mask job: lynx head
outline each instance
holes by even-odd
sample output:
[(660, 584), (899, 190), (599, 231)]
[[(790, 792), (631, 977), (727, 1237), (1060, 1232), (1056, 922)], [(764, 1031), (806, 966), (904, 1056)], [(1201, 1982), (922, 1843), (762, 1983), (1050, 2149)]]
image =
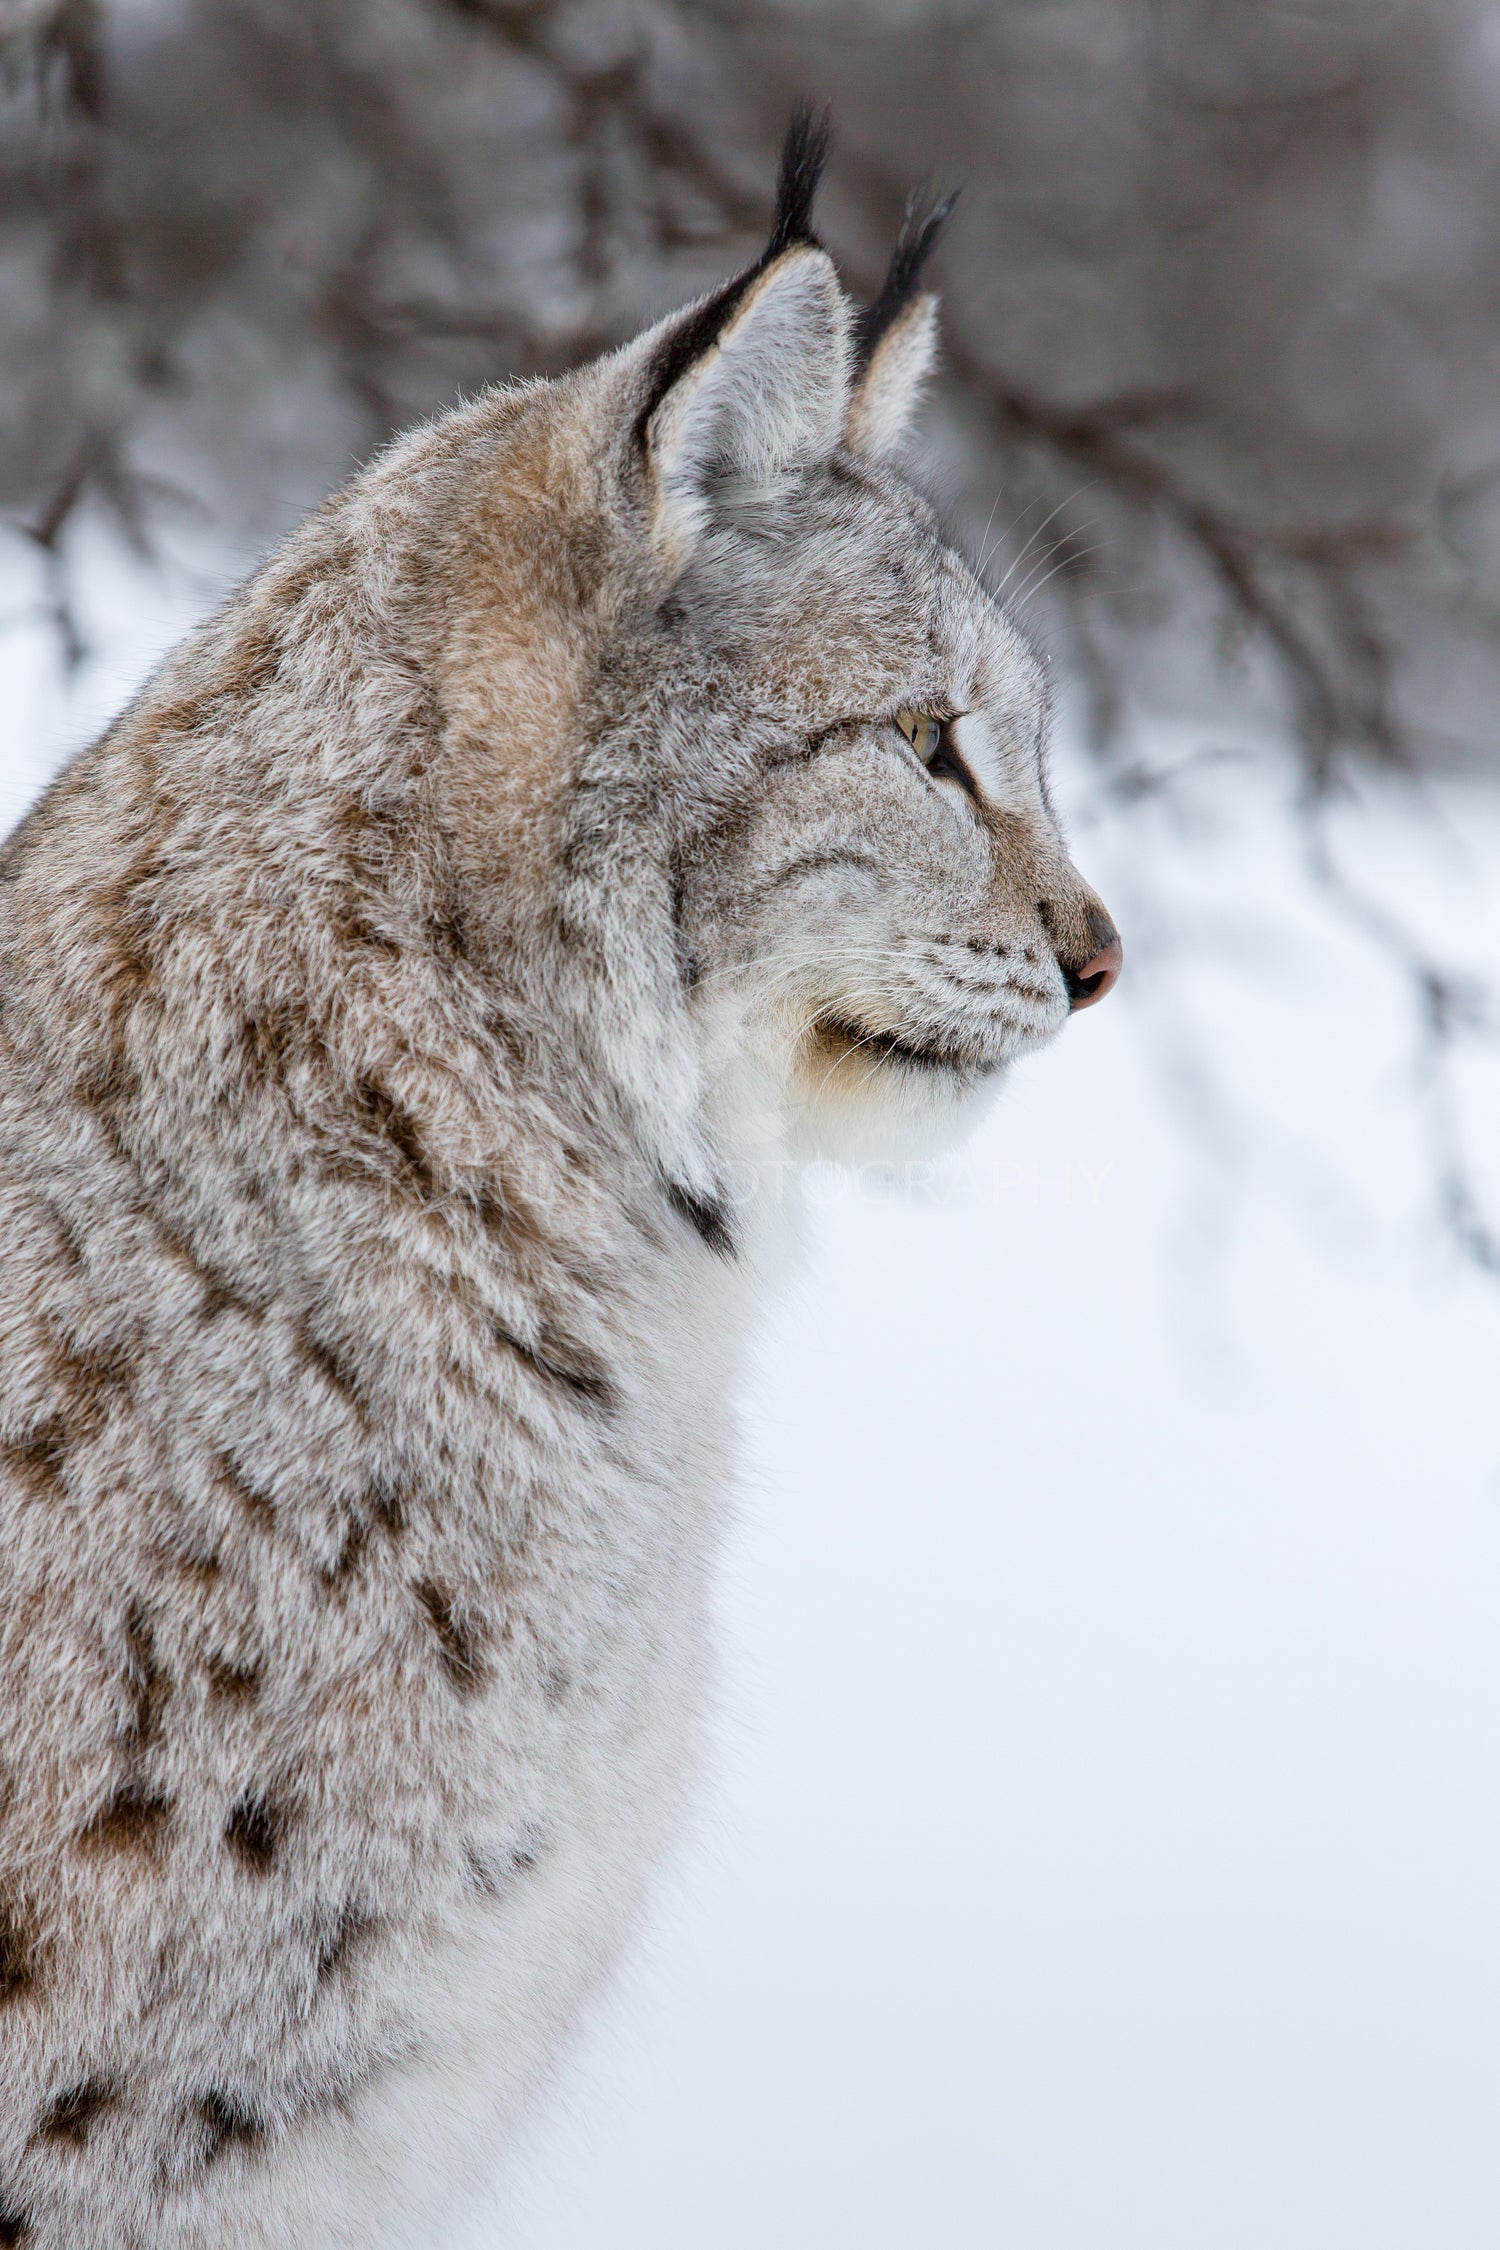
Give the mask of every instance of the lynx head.
[[(566, 928), (610, 965), (595, 989), (593, 1028), (614, 1008), (616, 1069), (633, 1039), (652, 1051), (637, 1073), (702, 1097), (737, 1055), (750, 1054), (819, 1137), (842, 1118), (911, 1122), (952, 1112), (1114, 983), (1121, 947), (1106, 912), (1070, 862), (1046, 788), (1047, 693), (1040, 662), (898, 466), (898, 454), (934, 359), (937, 309), (918, 278), (947, 207), (906, 225), (880, 299), (858, 315), (808, 224), (824, 136), (801, 118), (788, 136), (774, 234), (757, 264), (609, 358), (515, 403), (506, 504), (531, 501), (530, 570), (565, 595), (569, 624), (549, 594), (554, 682), (532, 751), (558, 775), (554, 902)], [(505, 706), (512, 739), (524, 694)]]

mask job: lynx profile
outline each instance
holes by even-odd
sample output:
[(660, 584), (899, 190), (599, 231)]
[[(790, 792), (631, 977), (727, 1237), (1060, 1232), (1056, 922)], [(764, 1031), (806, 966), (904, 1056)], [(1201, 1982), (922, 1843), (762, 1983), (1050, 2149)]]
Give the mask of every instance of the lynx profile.
[(1045, 793), (1042, 679), (1029, 651), (891, 463), (933, 355), (934, 310), (917, 277), (933, 226), (908, 230), (879, 305), (856, 317), (808, 223), (821, 141), (804, 123), (790, 136), (770, 248), (720, 292), (568, 379), (492, 393), (398, 443), (306, 523), (53, 788), (0, 855), (0, 2242), (41, 2250), (304, 2250), (436, 2242), (448, 2191), (482, 2166), (628, 1935), (700, 1772), (708, 1583), (728, 1494), (739, 1345), (785, 1206), (742, 1192), (753, 1165), (842, 1134), (945, 1124), (1115, 978), (1118, 940), (1066, 855)]

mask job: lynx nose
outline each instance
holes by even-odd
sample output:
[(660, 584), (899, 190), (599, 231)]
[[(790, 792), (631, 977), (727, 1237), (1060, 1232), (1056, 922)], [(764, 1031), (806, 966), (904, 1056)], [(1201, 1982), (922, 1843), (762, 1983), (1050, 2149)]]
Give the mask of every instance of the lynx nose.
[(1123, 962), (1123, 951), (1120, 939), (1112, 924), (1103, 915), (1094, 915), (1092, 932), (1098, 948), (1078, 970), (1065, 969), (1071, 1007), (1075, 1011), (1088, 1007), (1101, 1000), (1118, 980)]

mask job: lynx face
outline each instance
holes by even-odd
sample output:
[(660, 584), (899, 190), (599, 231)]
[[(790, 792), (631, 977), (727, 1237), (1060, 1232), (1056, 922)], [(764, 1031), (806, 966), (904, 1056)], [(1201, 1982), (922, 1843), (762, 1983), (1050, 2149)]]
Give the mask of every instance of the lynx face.
[(794, 553), (757, 552), (754, 614), (769, 701), (779, 678), (819, 678), (832, 644), (838, 669), (809, 710), (789, 698), (787, 737), (764, 755), (743, 801), (691, 861), (683, 894), (683, 935), (703, 969), (706, 1004), (720, 985), (740, 996), (749, 1034), (788, 1090), (802, 1130), (821, 1141), (960, 1111), (1014, 1059), (1054, 1037), (1069, 1013), (1113, 982), (1114, 930), (1070, 862), (1048, 799), (1044, 767), (1047, 694), (1038, 661), (913, 493), (887, 470), (842, 453), (798, 502)]
[(1121, 951), (1107, 913), (1070, 862), (1046, 790), (1047, 695), (1039, 662), (894, 462), (935, 355), (936, 303), (907, 289), (860, 327), (823, 249), (784, 223), (765, 261), (708, 303), (666, 322), (541, 411), (564, 414), (563, 453), (593, 461), (585, 548), (611, 557), (603, 584), (633, 589), (597, 625), (608, 656), (591, 661), (588, 722), (595, 739), (575, 773), (570, 867), (603, 863), (602, 835), (653, 832), (668, 872), (676, 958), (695, 1044), (712, 1071), (747, 1050), (779, 1087), (790, 1128), (819, 1141), (947, 1116), (1114, 983)]

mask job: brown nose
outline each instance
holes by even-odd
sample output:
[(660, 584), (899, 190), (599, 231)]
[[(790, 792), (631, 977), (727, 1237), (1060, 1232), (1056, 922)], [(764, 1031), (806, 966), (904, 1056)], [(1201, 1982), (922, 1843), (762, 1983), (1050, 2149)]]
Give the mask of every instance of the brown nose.
[[(1123, 951), (1120, 939), (1112, 925), (1105, 923), (1104, 928), (1108, 933), (1107, 941), (1076, 971), (1066, 971), (1071, 1008), (1076, 1011), (1093, 1005), (1104, 997), (1117, 981), (1122, 968)], [(1104, 932), (1096, 928), (1095, 935), (1102, 938)]]

